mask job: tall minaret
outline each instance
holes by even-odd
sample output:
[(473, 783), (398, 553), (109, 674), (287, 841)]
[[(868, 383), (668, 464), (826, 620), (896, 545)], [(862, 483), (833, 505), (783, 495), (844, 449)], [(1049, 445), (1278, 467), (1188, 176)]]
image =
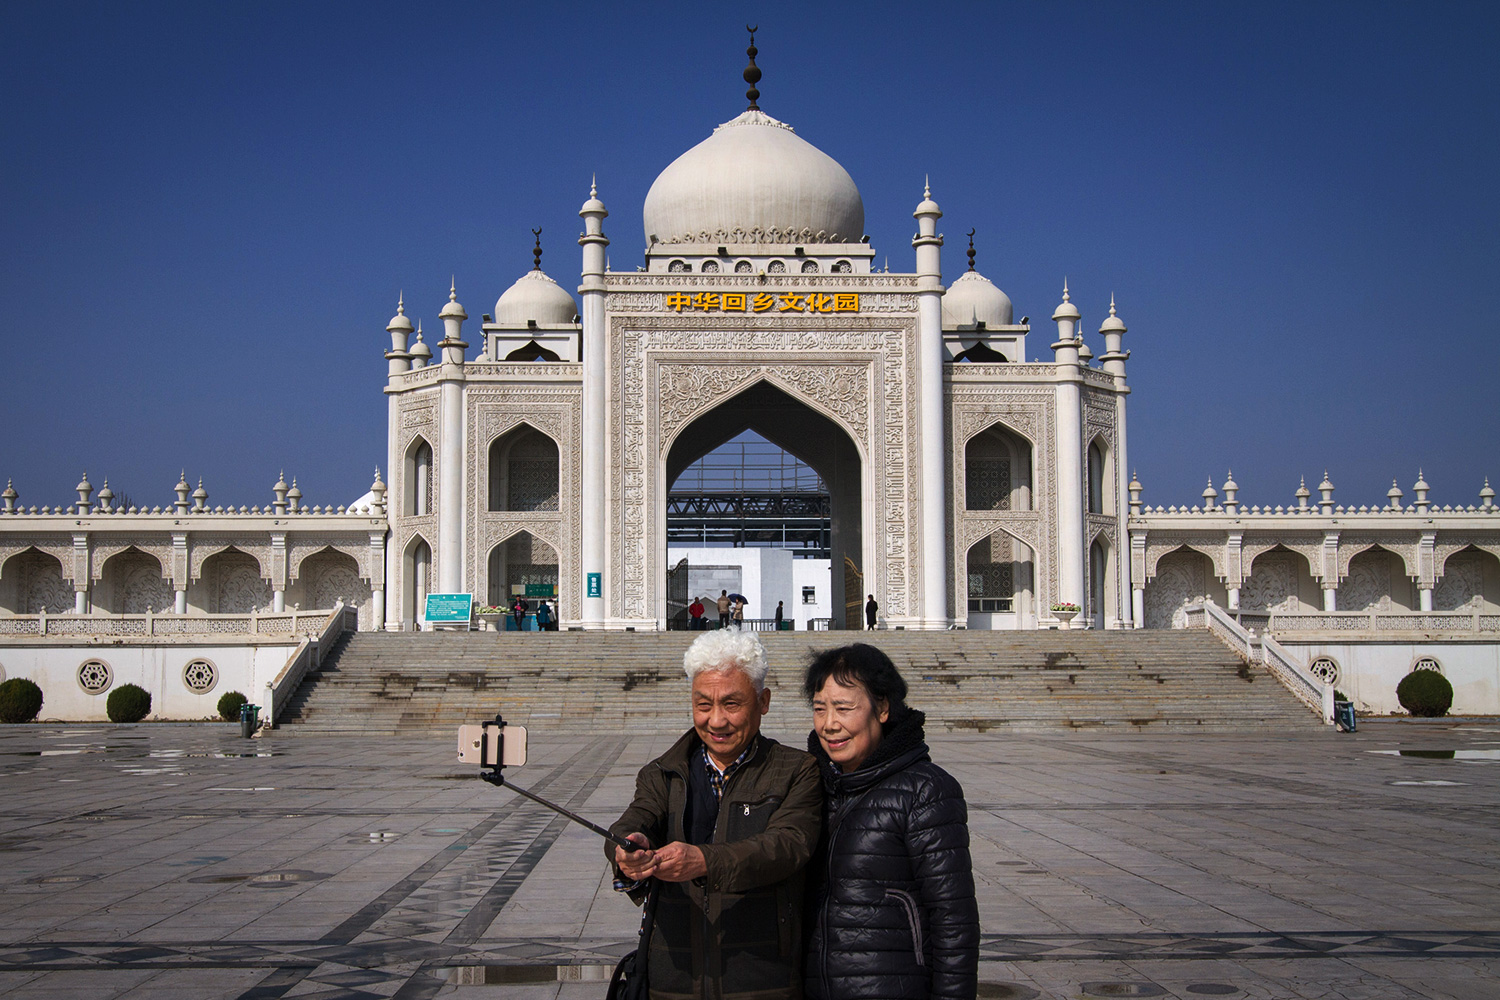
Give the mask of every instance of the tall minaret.
[(1052, 316), (1058, 327), (1058, 341), (1051, 345), (1055, 353), (1056, 411), (1057, 439), (1056, 443), (1058, 560), (1057, 589), (1052, 601), (1085, 607), (1084, 566), (1084, 492), (1081, 385), (1082, 379), (1076, 326), (1080, 313), (1072, 304), (1065, 280), (1062, 301)]
[(440, 403), (440, 426), (438, 468), (438, 592), (443, 593), (464, 593), (462, 557), (464, 474), (463, 388), (465, 379), (464, 352), (468, 345), (461, 338), (461, 325), (469, 317), (456, 299), (456, 283), (450, 289), (449, 301), (439, 314), (445, 326), (445, 338), (439, 343), (441, 366), (439, 381)]
[[(585, 629), (603, 629), (605, 621), (606, 552), (605, 544), (608, 503), (606, 487), (606, 464), (608, 448), (605, 402), (606, 358), (604, 313), (606, 249), (609, 243), (601, 226), (609, 212), (597, 196), (597, 185), (593, 182), (589, 198), (579, 211), (586, 228), (578, 243), (583, 247), (580, 292), (582, 300), (582, 357), (583, 361), (581, 531), (583, 585), (581, 623)], [(566, 599), (560, 604), (565, 614), (573, 603)]]
[(1114, 453), (1115, 461), (1115, 489), (1117, 526), (1116, 537), (1119, 541), (1114, 554), (1116, 565), (1116, 592), (1119, 604), (1119, 628), (1134, 628), (1132, 617), (1131, 553), (1128, 544), (1128, 508), (1125, 502), (1129, 487), (1128, 474), (1126, 420), (1126, 361), (1130, 353), (1122, 350), (1122, 339), (1128, 328), (1117, 316), (1115, 302), (1112, 294), (1109, 315), (1099, 327), (1105, 341), (1105, 352), (1100, 359), (1104, 371), (1113, 377), (1115, 394), (1116, 438)]
[(938, 205), (930, 198), (930, 184), (924, 187), (924, 198), (914, 213), (919, 231), (913, 240), (918, 280), (918, 389), (920, 457), (920, 527), (921, 605), (911, 610), (919, 628), (946, 628), (951, 622), (948, 607), (948, 560), (946, 528), (943, 369), (941, 307), (943, 292), (940, 257), (943, 238), (936, 231), (937, 220), (943, 215)]

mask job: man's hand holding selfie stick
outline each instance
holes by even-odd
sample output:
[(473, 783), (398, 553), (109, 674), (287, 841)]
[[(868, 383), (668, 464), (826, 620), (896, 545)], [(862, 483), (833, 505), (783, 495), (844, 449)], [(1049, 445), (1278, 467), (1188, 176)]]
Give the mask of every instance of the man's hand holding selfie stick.
[(648, 840), (641, 833), (632, 833), (626, 838), (641, 849), (629, 850), (617, 846), (615, 850), (616, 864), (627, 877), (640, 881), (653, 877), (665, 882), (683, 882), (704, 876), (707, 872), (706, 861), (700, 847), (680, 842), (674, 842), (654, 850), (650, 848)]

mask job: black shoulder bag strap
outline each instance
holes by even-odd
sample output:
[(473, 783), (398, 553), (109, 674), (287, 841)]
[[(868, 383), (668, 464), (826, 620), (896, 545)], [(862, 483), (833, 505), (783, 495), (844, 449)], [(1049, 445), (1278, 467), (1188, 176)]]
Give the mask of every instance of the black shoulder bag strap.
[(605, 1000), (649, 1000), (648, 959), (658, 893), (660, 885), (659, 880), (653, 879), (643, 908), (642, 921), (637, 949), (625, 955), (616, 966), (612, 975)]

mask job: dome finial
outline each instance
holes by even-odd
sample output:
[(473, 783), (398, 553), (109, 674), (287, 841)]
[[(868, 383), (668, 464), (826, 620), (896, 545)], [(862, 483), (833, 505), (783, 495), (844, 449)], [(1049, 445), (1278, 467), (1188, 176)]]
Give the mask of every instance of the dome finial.
[(924, 199), (930, 199), (930, 174), (924, 174)]
[(754, 34), (759, 26), (752, 27), (747, 24), (746, 28), (750, 35), (750, 43), (746, 51), (749, 58), (749, 63), (743, 73), (744, 80), (750, 85), (746, 92), (746, 96), (749, 101), (748, 110), (759, 110), (757, 102), (760, 95), (756, 85), (762, 77), (762, 73), (755, 63), (755, 57), (759, 53), (754, 43)]
[(397, 315), (404, 315), (404, 290), (398, 291), (398, 308)]
[(450, 295), (449, 302), (456, 302), (456, 275), (450, 278)]
[(1116, 307), (1114, 297), (1112, 292), (1111, 294), (1110, 307), (1109, 311), (1109, 315), (1113, 318), (1116, 314)]
[(968, 261), (968, 271), (972, 272), (975, 271), (975, 262), (976, 252), (974, 246), (974, 237), (976, 230), (972, 227), (968, 234), (969, 242), (967, 253)]
[(540, 260), (543, 252), (540, 243), (540, 235), (543, 229), (539, 227), (531, 230), (535, 236), (534, 257), (534, 271), (541, 271)]
[(590, 198), (597, 198), (597, 174), (595, 173), (591, 175), (591, 181)]
[(1070, 302), (1070, 297), (1067, 279), (1065, 276), (1064, 289), (1062, 299), (1064, 303)]

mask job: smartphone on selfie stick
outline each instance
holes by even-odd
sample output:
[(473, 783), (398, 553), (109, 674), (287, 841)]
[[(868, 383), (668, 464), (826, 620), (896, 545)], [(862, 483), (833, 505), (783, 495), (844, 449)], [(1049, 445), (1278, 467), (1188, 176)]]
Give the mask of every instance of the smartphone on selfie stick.
[(526, 763), (527, 731), (525, 727), (507, 725), (498, 712), (495, 719), (479, 725), (463, 725), (458, 728), (458, 758), (461, 763), (480, 764), (481, 778), (489, 783), (507, 788), (558, 813), (628, 851), (642, 851), (642, 845), (631, 842), (547, 799), (505, 781), (502, 770), (506, 766), (522, 766)]

